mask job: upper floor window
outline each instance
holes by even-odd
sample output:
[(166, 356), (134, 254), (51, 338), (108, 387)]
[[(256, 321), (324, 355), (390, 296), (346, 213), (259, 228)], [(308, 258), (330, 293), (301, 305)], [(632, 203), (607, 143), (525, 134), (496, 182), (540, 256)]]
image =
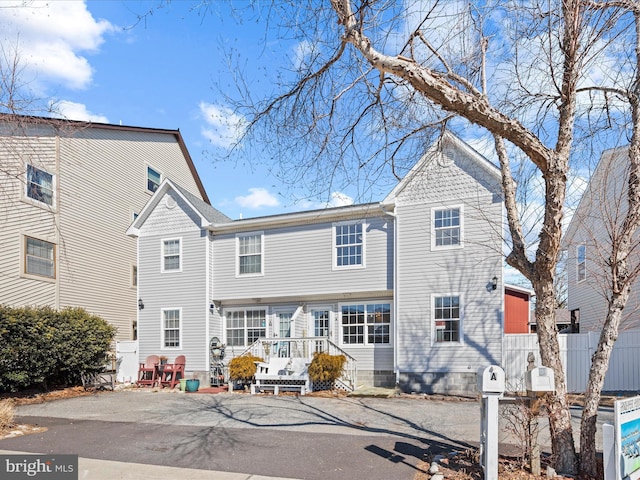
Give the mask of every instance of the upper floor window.
[(257, 275), (263, 273), (263, 235), (261, 231), (260, 233), (243, 234), (237, 236), (237, 248), (238, 268), (237, 270), (239, 275), (246, 275), (253, 274)]
[(432, 209), (432, 247), (437, 248), (457, 247), (462, 246), (462, 207), (456, 207), (452, 208)]
[(163, 324), (162, 328), (163, 336), (163, 341), (162, 346), (165, 348), (180, 348), (180, 339), (181, 309), (162, 309), (163, 319)]
[(133, 287), (137, 287), (138, 283), (138, 273), (137, 266), (135, 265), (132, 266), (131, 275), (131, 286)]
[(582, 244), (577, 246), (576, 256), (577, 260), (577, 282), (585, 281), (586, 277), (586, 245)]
[(161, 182), (161, 173), (149, 166), (147, 166), (147, 190), (151, 192), (155, 192), (158, 188)]
[(357, 222), (334, 224), (334, 253), (335, 259), (334, 266), (339, 267), (358, 267), (364, 265), (364, 237), (363, 222)]
[(433, 309), (433, 313), (435, 334), (434, 336), (435, 342), (460, 342), (461, 336), (460, 296), (439, 296), (434, 298)]
[(181, 244), (180, 239), (166, 239), (162, 241), (163, 254), (162, 265), (162, 272), (171, 271), (181, 271)]
[(341, 311), (342, 343), (351, 345), (358, 344), (364, 345), (383, 344), (390, 344), (391, 308), (390, 304), (386, 303), (378, 304), (365, 304), (343, 305)]
[(55, 260), (55, 244), (34, 238), (30, 237), (25, 237), (25, 242), (24, 273), (31, 275), (36, 275), (54, 279), (56, 275)]
[(228, 346), (249, 346), (261, 337), (266, 337), (266, 310), (262, 309), (254, 310), (239, 310), (231, 311), (226, 313), (226, 342)]
[(26, 193), (27, 197), (50, 206), (53, 206), (54, 193), (54, 176), (46, 171), (37, 168), (31, 165), (27, 165), (27, 170)]

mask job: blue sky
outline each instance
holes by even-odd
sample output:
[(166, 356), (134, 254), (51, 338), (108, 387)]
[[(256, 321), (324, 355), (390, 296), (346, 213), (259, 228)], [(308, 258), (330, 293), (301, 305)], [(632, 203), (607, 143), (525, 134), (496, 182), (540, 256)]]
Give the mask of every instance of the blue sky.
[[(245, 67), (252, 81), (252, 91), (258, 96), (272, 94), (269, 78), (277, 74), (278, 66), (289, 67), (295, 59), (296, 45), (280, 41), (267, 44), (263, 41), (265, 25), (255, 21), (237, 22), (227, 2), (213, 2), (209, 10), (192, 11), (195, 1), (174, 1), (167, 4), (160, 1), (33, 1), (19, 7), (23, 2), (4, 0), (0, 9), (0, 24), (3, 48), (18, 46), (25, 79), (40, 98), (57, 98), (60, 112), (70, 119), (157, 128), (180, 129), (213, 205), (232, 218), (259, 216), (326, 206), (318, 199), (311, 201), (293, 201), (296, 195), (274, 177), (260, 161), (231, 162), (223, 160), (242, 120), (228, 109), (223, 94), (234, 94), (235, 83), (229, 72), (227, 55), (234, 54), (234, 60)], [(331, 192), (334, 205), (351, 204), (353, 200), (350, 192)], [(235, 2), (233, 8), (242, 8), (245, 3)]]

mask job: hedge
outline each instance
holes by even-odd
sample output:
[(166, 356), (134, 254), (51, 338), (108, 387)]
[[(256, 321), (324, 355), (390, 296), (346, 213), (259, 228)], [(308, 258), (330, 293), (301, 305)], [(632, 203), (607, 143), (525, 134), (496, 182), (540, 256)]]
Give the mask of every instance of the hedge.
[(116, 329), (100, 317), (90, 314), (82, 308), (68, 308), (58, 311), (48, 307), (9, 307), (0, 305), (0, 392), (14, 392), (30, 388), (41, 388), (46, 390), (55, 386), (71, 386), (81, 384), (81, 375), (100, 372), (104, 367), (106, 354), (114, 338)]

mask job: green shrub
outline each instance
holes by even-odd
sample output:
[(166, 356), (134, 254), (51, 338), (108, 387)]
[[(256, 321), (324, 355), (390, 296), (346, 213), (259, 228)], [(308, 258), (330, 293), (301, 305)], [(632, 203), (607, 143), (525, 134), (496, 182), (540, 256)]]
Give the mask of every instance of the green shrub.
[(253, 378), (257, 369), (255, 362), (263, 362), (262, 358), (251, 355), (242, 355), (232, 359), (229, 363), (229, 376), (230, 380), (247, 382)]
[(104, 367), (105, 355), (115, 335), (115, 328), (99, 317), (92, 315), (80, 308), (67, 308), (57, 311), (49, 307), (28, 307), (16, 308), (0, 306), (0, 391), (8, 391), (12, 392), (34, 387), (67, 386), (80, 384), (81, 375), (99, 372)]
[(343, 355), (332, 355), (322, 352), (316, 352), (308, 368), (308, 373), (311, 380), (315, 383), (325, 382), (332, 383), (341, 376), (346, 362), (346, 357)]

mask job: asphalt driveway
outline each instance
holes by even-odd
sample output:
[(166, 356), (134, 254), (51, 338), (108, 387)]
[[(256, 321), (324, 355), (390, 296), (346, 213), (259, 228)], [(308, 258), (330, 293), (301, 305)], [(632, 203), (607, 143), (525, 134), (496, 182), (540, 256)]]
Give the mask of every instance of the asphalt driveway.
[[(212, 395), (151, 392), (140, 389), (102, 394), (18, 407), (17, 413), (21, 422), (36, 423), (49, 429), (44, 433), (0, 440), (0, 449), (38, 453), (76, 454), (88, 458), (153, 465), (161, 465), (288, 478), (329, 480), (346, 478), (389, 479), (412, 479), (419, 471), (418, 462), (426, 456), (477, 446), (480, 434), (478, 401), (433, 401), (420, 396), (391, 398), (288, 396), (255, 396), (233, 393)], [(504, 432), (500, 442), (513, 442)]]

